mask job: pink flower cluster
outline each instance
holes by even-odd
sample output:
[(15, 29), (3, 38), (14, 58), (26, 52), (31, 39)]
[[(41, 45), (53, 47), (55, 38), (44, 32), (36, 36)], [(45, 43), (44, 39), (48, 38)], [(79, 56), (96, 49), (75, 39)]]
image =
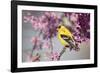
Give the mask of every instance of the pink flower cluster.
[(56, 30), (57, 27), (60, 22), (60, 16), (58, 15), (54, 12), (45, 12), (39, 16), (30, 15), (24, 16), (24, 21), (27, 22), (31, 23), (34, 30), (38, 30), (42, 32), (43, 34), (43, 38), (46, 39), (50, 38), (54, 36), (56, 36), (57, 31)]
[(51, 59), (56, 61), (59, 60), (60, 54), (57, 52), (52, 52), (51, 55)]
[(52, 61), (56, 61), (60, 59), (60, 54), (57, 52), (53, 52), (49, 53), (51, 52), (47, 52), (45, 53), (47, 57), (50, 57), (48, 58)]
[[(32, 40), (31, 41), (34, 46), (33, 45), (33, 50), (35, 49), (39, 50), (37, 49), (43, 49), (41, 48), (47, 49), (53, 49), (52, 43), (52, 42), (46, 40), (52, 40), (50, 39), (57, 35), (57, 30), (56, 30), (59, 25), (63, 20), (62, 20), (63, 18), (61, 17), (65, 17), (69, 19), (69, 21), (72, 25), (71, 29), (72, 33), (74, 36), (75, 42), (77, 45), (78, 46), (82, 41), (86, 41), (87, 38), (90, 39), (90, 31), (89, 33), (90, 27), (90, 14), (88, 13), (79, 13), (67, 12), (61, 13), (64, 15), (57, 14), (57, 12), (42, 12), (42, 15), (41, 13), (40, 11), (40, 15), (36, 16), (35, 15), (31, 15), (31, 13), (27, 13), (27, 16), (22, 17), (24, 18), (24, 22), (27, 23), (33, 24), (32, 25), (33, 29), (42, 34), (42, 39), (46, 41), (46, 42), (41, 41), (40, 37), (40, 33), (37, 38), (37, 36), (32, 37)], [(51, 60), (59, 60), (60, 58), (60, 53), (56, 52), (53, 52), (54, 51), (52, 50), (53, 51), (49, 53), (48, 54)], [(29, 57), (29, 60), (33, 61), (38, 60), (39, 60), (39, 57), (41, 56), (37, 55), (36, 56), (32, 56), (31, 59)], [(58, 13), (60, 13), (59, 11)]]
[(73, 25), (72, 28), (72, 32), (74, 36), (75, 41), (78, 45), (82, 42), (88, 40), (86, 39), (90, 39), (90, 14), (88, 13), (78, 13), (68, 12), (70, 13), (66, 12), (65, 15), (68, 19), (69, 17), (70, 23), (71, 21)]
[(49, 42), (44, 42), (43, 47), (45, 49), (50, 49), (51, 47), (51, 43)]
[(41, 41), (39, 37), (32, 37), (31, 41), (34, 45), (35, 42), (39, 47)]

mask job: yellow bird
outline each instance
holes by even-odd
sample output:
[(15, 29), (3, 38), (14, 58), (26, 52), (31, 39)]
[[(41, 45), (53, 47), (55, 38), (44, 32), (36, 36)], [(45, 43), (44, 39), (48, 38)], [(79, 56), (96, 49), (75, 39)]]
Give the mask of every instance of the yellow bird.
[(74, 49), (78, 49), (78, 47), (76, 45), (74, 40), (73, 35), (70, 30), (63, 25), (61, 25), (57, 28), (58, 34), (57, 36), (62, 45), (64, 45), (66, 47), (70, 47), (70, 50)]

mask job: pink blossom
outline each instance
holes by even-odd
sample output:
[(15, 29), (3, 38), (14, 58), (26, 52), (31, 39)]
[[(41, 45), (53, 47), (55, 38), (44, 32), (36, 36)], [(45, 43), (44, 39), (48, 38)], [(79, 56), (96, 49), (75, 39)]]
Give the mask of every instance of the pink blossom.
[(39, 58), (41, 57), (39, 55), (33, 56), (27, 55), (27, 61), (30, 62), (35, 62), (41, 60)]
[(31, 42), (36, 45), (40, 45), (41, 40), (40, 39), (39, 37), (32, 37), (32, 38)]
[(54, 60), (59, 60), (59, 58), (60, 54), (58, 52), (55, 52), (51, 53), (51, 59)]
[(57, 18), (57, 14), (55, 12), (51, 12), (51, 18), (52, 16), (55, 20)]
[(46, 16), (42, 15), (39, 19), (39, 24), (38, 25), (41, 30), (45, 30), (43, 29), (47, 28), (48, 22)]
[(50, 12), (45, 12), (44, 14), (49, 17), (50, 17)]
[(70, 16), (70, 20), (73, 22), (77, 22), (78, 18), (78, 14), (74, 13), (73, 12)]
[[(27, 21), (31, 23), (34, 30), (39, 31), (40, 32), (41, 31), (43, 33), (43, 37), (45, 39), (51, 38), (51, 37), (56, 36), (56, 33), (57, 33), (56, 29), (60, 21), (60, 19), (58, 16), (55, 12), (45, 12), (41, 15), (40, 16), (33, 16), (29, 14), (29, 15), (28, 15), (23, 19), (28, 20), (24, 22), (27, 22)], [(52, 36), (51, 36), (51, 32), (52, 32)], [(52, 32), (53, 31), (53, 32)]]
[(51, 44), (49, 42), (45, 42), (43, 45), (43, 49), (44, 48), (50, 49), (51, 48)]
[(32, 16), (32, 20), (31, 18), (30, 22), (32, 25), (32, 26), (35, 30), (39, 29), (39, 24), (38, 26), (39, 22), (39, 21), (37, 17)]
[(25, 23), (30, 21), (30, 17), (28, 16), (24, 16), (23, 19), (24, 17), (24, 21)]
[(58, 17), (56, 13), (54, 12), (45, 12), (45, 14), (47, 17), (51, 17), (55, 19)]
[(33, 28), (36, 30), (44, 30), (48, 24), (47, 20), (46, 22), (46, 17), (45, 16), (37, 17), (32, 16), (31, 20), (30, 20)]

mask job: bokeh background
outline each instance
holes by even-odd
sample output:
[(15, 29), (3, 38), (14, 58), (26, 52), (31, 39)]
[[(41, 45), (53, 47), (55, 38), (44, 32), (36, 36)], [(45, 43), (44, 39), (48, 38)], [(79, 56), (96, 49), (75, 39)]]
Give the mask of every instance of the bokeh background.
[[(32, 24), (28, 23), (25, 23), (24, 20), (24, 16), (26, 16), (29, 11), (31, 14), (31, 15), (38, 16), (42, 15), (43, 11), (33, 11), (23, 10), (22, 13), (22, 60), (23, 62), (27, 62), (27, 55), (31, 53), (33, 45), (32, 46), (32, 42), (30, 42), (31, 38), (36, 35), (37, 35), (38, 32), (34, 31), (33, 27), (32, 29)], [(79, 45), (80, 49), (78, 52), (74, 51), (75, 50), (69, 51), (71, 50), (67, 49), (66, 50), (62, 56), (61, 55), (61, 60), (79, 60), (86, 59), (90, 59), (90, 40), (89, 39), (87, 40), (84, 42), (83, 42)], [(56, 36), (52, 39), (53, 45), (53, 51), (61, 52), (59, 51), (61, 51), (63, 47)], [(34, 49), (33, 54), (34, 56), (38, 51), (41, 55), (40, 61), (49, 61), (49, 58), (46, 56), (45, 51), (50, 51), (47, 49), (43, 49), (41, 50), (40, 50), (36, 51), (38, 50), (35, 51)], [(62, 14), (62, 12), (57, 12), (58, 14)], [(45, 42), (44, 39), (43, 41)]]

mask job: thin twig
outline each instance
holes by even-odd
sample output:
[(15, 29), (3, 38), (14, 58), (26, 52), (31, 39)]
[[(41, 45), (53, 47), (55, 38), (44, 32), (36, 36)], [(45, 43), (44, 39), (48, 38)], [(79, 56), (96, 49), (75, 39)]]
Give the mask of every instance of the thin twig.
[(51, 52), (52, 54), (53, 50), (52, 38), (50, 38), (51, 48)]
[[(37, 42), (36, 40), (32, 49), (32, 51), (30, 57), (32, 57), (34, 49), (36, 48)], [(41, 30), (40, 33), (38, 34), (39, 38), (42, 32)]]
[(60, 59), (62, 55), (66, 50), (66, 46), (65, 45), (60, 53), (58, 60), (60, 60)]

